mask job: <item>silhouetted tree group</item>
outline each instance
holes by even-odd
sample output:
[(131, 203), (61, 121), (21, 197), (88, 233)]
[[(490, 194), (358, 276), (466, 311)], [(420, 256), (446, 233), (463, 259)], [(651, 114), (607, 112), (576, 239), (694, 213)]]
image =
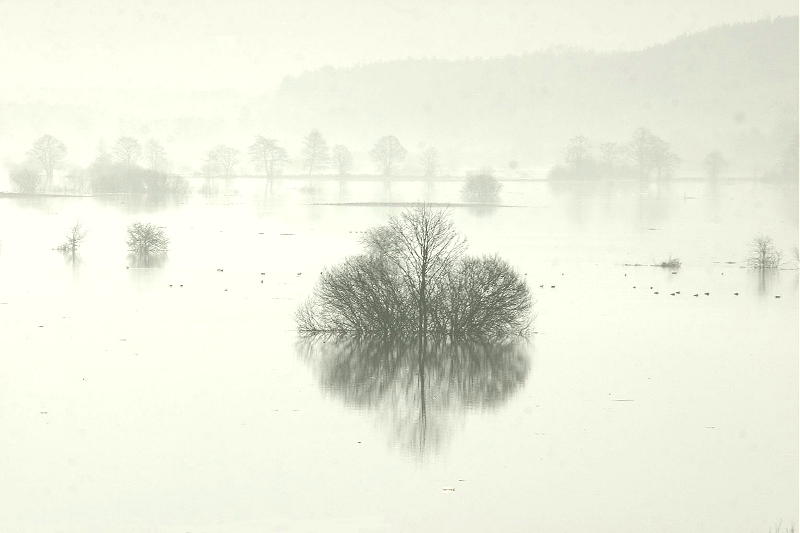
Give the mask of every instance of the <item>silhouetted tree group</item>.
[(455, 338), (498, 338), (527, 332), (530, 315), (531, 297), (526, 283), (507, 262), (497, 256), (469, 257), (464, 255), (465, 241), (456, 231), (447, 213), (424, 206), (408, 210), (390, 219), (388, 223), (370, 230), (364, 239), (365, 252), (323, 272), (313, 295), (297, 312), (298, 330), (308, 333), (370, 334), (388, 335), (427, 334), (445, 335)]

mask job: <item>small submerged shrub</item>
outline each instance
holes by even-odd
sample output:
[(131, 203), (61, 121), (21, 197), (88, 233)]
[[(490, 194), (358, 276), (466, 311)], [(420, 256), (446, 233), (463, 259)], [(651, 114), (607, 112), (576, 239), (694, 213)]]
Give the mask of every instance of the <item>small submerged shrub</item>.
[(423, 206), (406, 211), (386, 224), (370, 230), (364, 240), (365, 251), (323, 272), (312, 296), (298, 311), (296, 317), (298, 330), (305, 333), (323, 333), (369, 335), (440, 335), (458, 339), (469, 338), (495, 339), (527, 333), (532, 305), (531, 295), (523, 278), (504, 260), (496, 256), (464, 257), (465, 242), (455, 230), (447, 213)]
[(668, 259), (661, 262), (656, 265), (663, 268), (677, 269), (680, 268), (682, 263), (679, 258), (674, 258), (670, 256)]
[(499, 198), (499, 193), (502, 186), (499, 182), (490, 172), (485, 171), (478, 174), (468, 176), (462, 190), (462, 196), (464, 200), (471, 202), (496, 202)]
[(752, 268), (759, 269), (771, 269), (780, 267), (782, 257), (781, 253), (775, 246), (771, 238), (767, 236), (758, 236), (753, 241), (751, 246), (750, 255), (747, 260), (747, 265)]
[(133, 263), (137, 266), (151, 266), (158, 263), (165, 255), (168, 249), (169, 242), (165, 232), (164, 228), (147, 223), (141, 223), (137, 222), (128, 227), (127, 231), (128, 235), (127, 244), (130, 256)]
[(81, 227), (80, 223), (76, 223), (70, 230), (66, 237), (64, 242), (55, 249), (61, 252), (70, 255), (74, 257), (77, 253), (80, 245), (87, 233)]

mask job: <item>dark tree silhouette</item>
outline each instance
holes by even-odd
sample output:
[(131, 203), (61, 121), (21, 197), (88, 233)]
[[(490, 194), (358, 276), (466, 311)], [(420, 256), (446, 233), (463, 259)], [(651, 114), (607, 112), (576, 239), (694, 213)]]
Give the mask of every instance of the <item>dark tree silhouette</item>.
[(455, 230), (447, 213), (421, 206), (391, 218), (387, 224), (368, 231), (364, 239), (365, 253), (349, 258), (342, 263), (323, 272), (313, 295), (297, 312), (298, 330), (305, 333), (319, 333), (397, 335), (422, 334), (445, 335), (455, 338), (500, 338), (525, 333), (529, 325), (531, 298), (526, 284), (510, 265), (498, 257), (463, 258), (464, 241)]

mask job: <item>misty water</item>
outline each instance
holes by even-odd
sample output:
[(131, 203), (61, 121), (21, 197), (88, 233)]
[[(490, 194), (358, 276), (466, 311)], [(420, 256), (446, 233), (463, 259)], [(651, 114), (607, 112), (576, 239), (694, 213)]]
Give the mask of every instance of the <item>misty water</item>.
[[(798, 521), (798, 270), (790, 268), (763, 275), (742, 267), (754, 235), (770, 235), (793, 267), (798, 237), (797, 188), (746, 180), (595, 183), (504, 182), (499, 207), (450, 206), (456, 227), (467, 237), (471, 253), (498, 253), (525, 274), (534, 295), (535, 322), (530, 339), (498, 344), (406, 343), (371, 340), (302, 340), (294, 330), (293, 311), (311, 292), (321, 270), (360, 250), (359, 235), (412, 201), (458, 203), (460, 183), (322, 181), (310, 190), (299, 180), (218, 182), (220, 195), (171, 198), (120, 196), (74, 198), (0, 197), (0, 329), (3, 339), (0, 355), (0, 532), (88, 532), (549, 531), (749, 532)], [(124, 229), (136, 220), (166, 226), (171, 246), (165, 263), (155, 268), (129, 268)], [(89, 233), (75, 262), (52, 250), (78, 219)], [(677, 270), (625, 264), (652, 264), (673, 256), (684, 262)]]

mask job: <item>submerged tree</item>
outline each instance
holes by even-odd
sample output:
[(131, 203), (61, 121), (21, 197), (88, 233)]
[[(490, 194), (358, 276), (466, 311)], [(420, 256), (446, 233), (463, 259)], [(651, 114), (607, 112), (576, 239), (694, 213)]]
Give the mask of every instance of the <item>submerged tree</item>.
[(498, 257), (464, 258), (465, 241), (456, 231), (447, 213), (421, 206), (391, 218), (387, 224), (368, 231), (364, 240), (365, 252), (323, 272), (313, 295), (297, 312), (298, 330), (308, 333), (318, 333), (398, 335), (419, 334), (447, 335), (453, 338), (497, 338), (527, 332), (532, 299), (526, 284), (510, 265)]
[(55, 169), (62, 163), (66, 156), (67, 150), (63, 142), (50, 135), (44, 135), (36, 140), (28, 153), (29, 157), (40, 165), (45, 177), (45, 187), (49, 187), (52, 183)]
[(483, 171), (480, 173), (468, 176), (462, 190), (462, 196), (466, 201), (473, 202), (496, 202), (499, 196), (499, 192), (502, 186), (490, 171)]
[(335, 145), (332, 150), (332, 161), (339, 176), (345, 176), (349, 173), (353, 166), (353, 158), (351, 153), (348, 148), (343, 145)]
[(383, 176), (391, 176), (393, 172), (395, 164), (405, 159), (407, 151), (395, 136), (389, 135), (380, 138), (371, 151), (370, 155), (377, 165)]
[(154, 261), (166, 254), (169, 242), (165, 232), (164, 228), (152, 224), (136, 222), (127, 228), (128, 237), (127, 242), (128, 250), (131, 258), (136, 265), (143, 266), (150, 266)]
[(308, 169), (308, 174), (311, 175), (317, 170), (324, 168), (327, 164), (329, 160), (329, 152), (327, 142), (318, 130), (314, 128), (304, 140), (303, 157), (304, 166)]
[(780, 252), (775, 246), (771, 238), (766, 236), (758, 236), (753, 240), (750, 253), (747, 262), (748, 266), (760, 270), (767, 269), (780, 268), (782, 256)]
[(86, 233), (81, 226), (80, 223), (76, 223), (70, 230), (62, 244), (57, 247), (57, 250), (69, 255), (74, 259), (76, 256), (81, 243), (85, 239)]

